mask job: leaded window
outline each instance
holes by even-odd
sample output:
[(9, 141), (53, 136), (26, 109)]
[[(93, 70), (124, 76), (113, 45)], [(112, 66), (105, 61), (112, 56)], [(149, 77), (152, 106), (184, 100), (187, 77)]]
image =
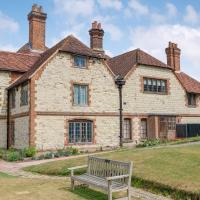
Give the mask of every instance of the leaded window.
[(172, 117), (174, 116), (170, 117), (160, 117), (160, 125), (161, 131), (174, 130), (176, 130), (176, 117)]
[(148, 78), (144, 78), (143, 81), (144, 92), (160, 93), (167, 93), (167, 81), (165, 80), (160, 79)]
[(86, 68), (86, 57), (77, 55), (75, 56), (74, 57), (74, 66), (78, 68)]
[(91, 143), (93, 139), (93, 122), (91, 121), (84, 121), (86, 120), (81, 121), (77, 120), (79, 121), (73, 121), (69, 122), (69, 143), (73, 144), (80, 143)]
[(196, 94), (192, 93), (188, 93), (187, 95), (188, 99), (188, 105), (191, 106), (196, 106)]
[(88, 85), (81, 85), (75, 84), (74, 87), (74, 105), (88, 105)]
[(141, 119), (141, 123), (140, 130), (141, 138), (145, 139), (146, 137), (147, 139), (147, 119)]
[(28, 84), (26, 83), (27, 84), (23, 84), (21, 87), (21, 99), (20, 97), (21, 103), (20, 104), (21, 106), (28, 105)]
[(10, 102), (11, 108), (15, 108), (16, 94), (16, 90), (14, 89), (12, 89), (10, 93)]
[(131, 139), (131, 119), (124, 119), (124, 123), (123, 124), (124, 128), (123, 133), (123, 139), (127, 140), (130, 139)]

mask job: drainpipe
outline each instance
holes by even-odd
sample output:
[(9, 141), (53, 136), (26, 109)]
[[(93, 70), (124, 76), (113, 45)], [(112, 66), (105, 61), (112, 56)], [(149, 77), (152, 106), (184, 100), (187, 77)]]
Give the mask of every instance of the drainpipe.
[(123, 114), (122, 99), (122, 88), (124, 84), (125, 86), (125, 80), (119, 75), (117, 76), (116, 76), (115, 80), (115, 84), (117, 85), (119, 92), (119, 113), (120, 129), (120, 136), (119, 134), (120, 142), (120, 147), (123, 147)]
[(7, 90), (7, 149), (9, 149), (10, 144), (9, 146), (10, 141), (9, 136), (10, 138), (9, 132), (10, 128), (9, 130), (10, 124), (10, 90)]

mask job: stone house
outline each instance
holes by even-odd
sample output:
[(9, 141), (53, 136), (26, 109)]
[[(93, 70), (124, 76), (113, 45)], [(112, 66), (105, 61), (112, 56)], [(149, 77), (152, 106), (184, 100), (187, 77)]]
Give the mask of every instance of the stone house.
[(121, 76), (127, 81), (122, 90), (123, 104), (123, 139), (124, 143), (132, 145), (145, 138), (161, 138), (174, 139), (176, 135), (176, 125), (181, 123), (188, 124), (193, 123), (200, 124), (200, 109), (199, 105), (200, 91), (200, 83), (180, 70), (180, 55), (181, 51), (176, 44), (170, 42), (166, 49), (167, 59), (167, 65), (143, 51), (138, 49), (111, 58), (104, 53), (103, 46), (104, 31), (99, 23), (93, 22), (89, 32), (90, 38), (90, 47), (88, 47), (72, 35), (68, 36), (51, 48), (45, 47), (45, 24), (47, 15), (43, 11), (41, 6), (33, 5), (32, 9), (28, 16), (29, 24), (29, 41), (15, 53), (0, 51), (0, 147), (9, 147), (22, 148), (34, 145), (38, 150), (60, 149), (69, 146), (89, 148), (115, 147), (119, 145), (119, 93), (115, 81), (116, 76)]

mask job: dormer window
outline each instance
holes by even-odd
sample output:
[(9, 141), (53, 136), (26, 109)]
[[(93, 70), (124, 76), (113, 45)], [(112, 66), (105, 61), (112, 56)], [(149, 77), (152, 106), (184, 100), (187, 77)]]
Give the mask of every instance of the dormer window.
[(75, 55), (74, 58), (74, 66), (78, 68), (86, 68), (86, 57), (77, 55)]
[(188, 93), (187, 96), (188, 102), (188, 106), (190, 106), (195, 107), (196, 105), (196, 94), (192, 93)]

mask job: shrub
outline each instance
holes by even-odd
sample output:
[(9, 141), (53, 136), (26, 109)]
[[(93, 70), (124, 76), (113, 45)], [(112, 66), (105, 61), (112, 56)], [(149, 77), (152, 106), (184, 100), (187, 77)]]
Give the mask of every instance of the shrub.
[(7, 152), (3, 155), (3, 159), (8, 161), (11, 162), (16, 161), (23, 160), (23, 158), (19, 151), (9, 151)]
[(44, 159), (50, 159), (54, 157), (54, 154), (51, 152), (46, 153), (44, 155)]
[(36, 152), (37, 152), (35, 147), (27, 147), (29, 148), (25, 148), (24, 151), (25, 157), (31, 157), (35, 156)]
[(162, 143), (163, 142), (158, 139), (148, 139), (146, 140), (145, 140), (140, 144), (137, 145), (137, 147), (149, 147), (158, 145)]

